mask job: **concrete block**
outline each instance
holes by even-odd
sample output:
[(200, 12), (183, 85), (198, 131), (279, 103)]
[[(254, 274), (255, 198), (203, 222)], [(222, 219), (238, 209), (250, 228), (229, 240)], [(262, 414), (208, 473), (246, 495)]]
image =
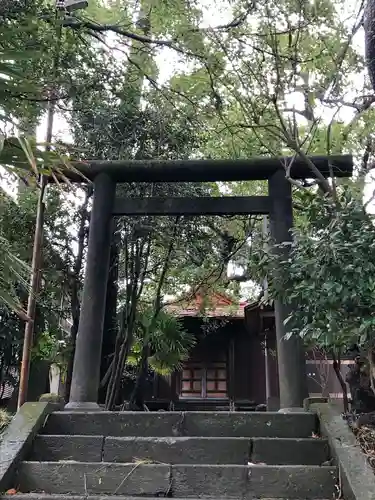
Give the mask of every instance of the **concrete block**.
[(104, 437), (100, 436), (82, 436), (76, 435), (74, 436), (38, 435), (34, 441), (32, 451), (28, 460), (35, 461), (63, 461), (72, 460), (84, 462), (100, 462), (102, 459), (102, 454)]
[(267, 400), (267, 411), (278, 411), (280, 408), (280, 398), (275, 396), (270, 396)]
[(116, 436), (126, 436), (163, 437), (183, 435), (187, 436), (218, 437), (310, 437), (317, 428), (317, 418), (313, 413), (303, 412), (299, 413), (283, 414), (276, 412), (188, 412), (184, 413), (172, 412), (65, 412), (53, 413), (48, 420), (43, 433), (52, 434), (66, 434)]
[(312, 404), (323, 403), (328, 403), (329, 399), (328, 397), (307, 397), (309, 398), (305, 398), (303, 402), (303, 407), (305, 411), (309, 411)]
[(34, 403), (28, 402), (23, 405), (16, 414), (7, 428), (2, 435), (0, 441), (0, 491), (7, 490), (10, 486), (17, 467), (18, 463), (25, 458), (30, 451), (34, 437), (42, 427), (47, 416), (51, 409), (48, 403)]
[(63, 397), (53, 393), (44, 393), (46, 394), (42, 394), (39, 398), (39, 402), (47, 402), (54, 406), (53, 407), (55, 411), (58, 411), (63, 409), (65, 404), (65, 401)]
[(198, 412), (196, 413), (186, 413), (184, 423), (183, 430), (185, 434), (190, 436), (235, 437), (278, 437), (282, 438), (311, 437), (313, 432), (316, 431), (318, 423), (315, 415), (307, 412), (282, 414), (277, 412), (220, 412), (216, 413), (210, 412), (202, 413)]
[(47, 492), (53, 494), (97, 495), (114, 495), (147, 496), (153, 497), (166, 495), (171, 486), (171, 471), (169, 466), (154, 464), (113, 464), (103, 463), (99, 464), (63, 462), (56, 463), (50, 462), (23, 462), (20, 467), (18, 481), (20, 492)]
[(335, 467), (299, 466), (259, 466), (211, 465), (172, 465), (173, 491), (174, 496), (187, 498), (191, 497), (228, 498), (239, 498), (251, 500), (256, 498), (320, 499), (332, 497), (335, 491), (336, 473)]
[[(44, 493), (32, 493), (22, 494), (18, 493), (15, 497), (15, 500), (138, 500), (142, 498), (142, 500), (155, 500), (155, 497), (147, 497), (143, 496), (141, 497), (116, 495), (117, 496), (105, 495), (91, 495), (88, 497), (84, 495), (80, 495), (56, 494), (53, 495)], [(9, 500), (9, 495), (0, 495), (0, 500)], [(280, 499), (267, 499), (270, 500), (282, 500)], [(215, 500), (224, 500), (224, 499), (218, 498)], [(191, 500), (201, 500), (199, 499), (188, 499)], [(261, 500), (267, 500), (266, 498)]]
[(337, 471), (335, 467), (305, 466), (263, 466), (259, 465), (250, 467), (248, 477), (248, 489), (253, 497), (262, 498), (314, 499), (333, 498), (335, 491), (335, 486), (337, 479)]
[(71, 412), (65, 411), (53, 413), (48, 420), (44, 430), (45, 434), (91, 435), (110, 436), (149, 436), (158, 437), (179, 435), (181, 426), (183, 422), (183, 414), (175, 412), (108, 412), (104, 411), (98, 412)]
[(320, 465), (327, 461), (330, 457), (328, 442), (324, 439), (314, 438), (253, 438), (250, 461), (255, 463), (260, 462), (270, 465)]
[(122, 438), (106, 437), (103, 449), (103, 460), (106, 462), (131, 462), (135, 459), (148, 460), (172, 464), (230, 464), (247, 465), (249, 460), (250, 446), (250, 440), (247, 438), (212, 438), (180, 437), (142, 438), (126, 437)]
[(335, 405), (328, 403), (317, 403), (310, 406), (311, 410), (316, 412), (319, 415), (321, 434), (328, 439), (332, 455), (340, 469), (341, 482), (343, 497), (347, 500), (375, 500), (375, 477), (374, 472), (368, 462), (347, 422), (343, 420), (340, 409)]
[(332, 498), (335, 489), (336, 475), (336, 467), (300, 466), (258, 466), (224, 465), (177, 465), (171, 466), (160, 464), (104, 464), (61, 462), (57, 463), (45, 462), (22, 462), (17, 483), (21, 492), (47, 492), (51, 494), (148, 496), (153, 497), (171, 494), (175, 497), (184, 498), (240, 498), (244, 499), (263, 498), (313, 499)]
[(247, 480), (248, 470), (248, 466), (232, 465), (176, 465), (172, 466), (173, 488), (173, 496), (181, 498), (198, 498), (202, 497), (215, 498), (229, 498), (244, 499), (251, 498), (248, 488)]
[[(30, 493), (26, 494), (17, 494), (14, 500), (140, 500), (140, 497), (134, 497), (117, 495), (116, 496), (106, 495), (91, 495), (88, 497), (84, 495), (76, 496), (78, 495), (50, 495), (43, 493)], [(280, 498), (258, 499), (254, 497), (253, 500), (286, 500)], [(9, 500), (9, 495), (0, 495), (0, 500)], [(151, 497), (141, 497), (144, 500), (155, 500), (155, 498)], [(214, 500), (228, 500), (221, 497), (219, 497)], [(189, 498), (189, 500), (200, 500), (205, 497), (201, 497), (200, 499)], [(319, 499), (322, 500), (333, 500), (331, 499)], [(180, 500), (184, 500), (182, 497)]]

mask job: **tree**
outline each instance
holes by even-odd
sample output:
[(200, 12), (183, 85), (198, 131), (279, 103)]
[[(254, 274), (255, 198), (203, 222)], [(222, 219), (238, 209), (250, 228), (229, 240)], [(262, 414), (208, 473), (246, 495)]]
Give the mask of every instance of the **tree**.
[[(252, 130), (259, 144), (275, 152), (289, 151), (303, 157), (308, 153), (327, 153), (352, 151), (358, 161), (359, 179), (354, 183), (330, 183), (319, 177), (312, 167), (312, 176), (318, 180), (319, 190), (308, 188), (311, 182), (304, 185), (293, 180), (293, 162), (285, 167), (287, 177), (294, 186), (296, 222), (297, 226), (288, 258), (264, 251), (262, 237), (258, 237), (258, 258), (255, 257), (257, 240), (253, 238), (249, 269), (260, 281), (266, 275), (270, 283), (271, 298), (278, 297), (293, 305), (294, 312), (288, 323), (291, 333), (301, 335), (308, 345), (317, 345), (325, 348), (338, 360), (333, 363), (345, 393), (346, 388), (339, 369), (340, 356), (353, 344), (357, 344), (368, 360), (368, 379), (373, 388), (372, 359), (373, 342), (371, 310), (366, 308), (372, 302), (372, 264), (371, 253), (373, 234), (373, 221), (362, 201), (365, 178), (372, 166), (373, 146), (372, 130), (374, 97), (366, 77), (353, 88), (350, 74), (365, 70), (363, 57), (353, 41), (362, 24), (362, 9), (358, 10), (350, 23), (345, 23), (338, 2), (320, 2), (319, 6), (311, 4), (267, 5), (255, 29), (258, 38), (241, 41), (245, 57), (240, 61), (233, 57), (231, 76), (247, 89), (245, 100), (242, 91), (236, 94), (233, 89), (229, 98), (240, 104), (235, 115), (226, 114), (226, 125), (235, 130), (237, 118), (237, 129), (247, 138), (248, 130)], [(367, 2), (365, 25), (367, 44), (367, 61), (371, 77), (372, 65), (370, 54), (372, 45), (373, 13), (373, 2)], [(243, 33), (232, 32), (237, 48), (247, 29), (242, 26)], [(253, 55), (256, 62), (249, 67), (245, 62), (248, 53)], [(275, 273), (280, 265), (283, 273), (275, 280)], [(360, 279), (355, 275), (361, 267), (365, 270)], [(350, 119), (343, 120), (343, 110)], [(291, 96), (300, 103), (291, 102)], [(324, 32), (324, 36), (312, 34)], [(221, 81), (226, 77), (223, 71)]]
[[(63, 28), (65, 16), (56, 11), (52, 4), (43, 0), (35, 0), (22, 6), (20, 2), (13, 2), (8, 9), (0, 12), (1, 19), (0, 44), (2, 50), (0, 86), (1, 110), (4, 128), (0, 143), (0, 161), (9, 177), (21, 187), (17, 201), (1, 197), (1, 264), (0, 303), (5, 305), (2, 318), (13, 317), (8, 308), (15, 311), (23, 320), (30, 321), (24, 309), (25, 297), (29, 291), (29, 282), (32, 242), (35, 228), (36, 194), (40, 186), (39, 175), (46, 174), (56, 179), (62, 165), (68, 165), (70, 149), (63, 143), (37, 144), (34, 136), (36, 127), (48, 107), (66, 102), (82, 90), (75, 75), (75, 68), (79, 62), (89, 66), (93, 59), (82, 35)], [(37, 299), (37, 315), (35, 323), (34, 349), (41, 350), (41, 340), (59, 342), (65, 334), (60, 322), (69, 316), (69, 301), (73, 319), (72, 329), (77, 328), (79, 309), (79, 294), (86, 236), (86, 226), (87, 214), (84, 208), (71, 217), (68, 205), (60, 194), (52, 189), (45, 198), (49, 203), (49, 212), (44, 223), (46, 236), (42, 274), (43, 288)], [(3, 328), (8, 331), (7, 337), (14, 347), (7, 363), (13, 367), (19, 364), (20, 356), (19, 349), (20, 343), (19, 332), (14, 329), (14, 322), (6, 321)], [(77, 229), (78, 254), (72, 250), (75, 237), (68, 225), (72, 223)], [(23, 225), (27, 220), (27, 228)]]
[[(28, 185), (37, 186), (40, 172), (51, 174), (65, 159), (61, 157), (67, 150), (61, 146), (51, 151), (42, 152), (36, 143), (34, 137), (20, 136), (20, 132), (29, 133), (34, 130), (48, 102), (57, 100), (63, 96), (56, 89), (63, 93), (67, 86), (67, 82), (58, 78), (58, 73), (53, 69), (58, 66), (55, 61), (58, 56), (59, 64), (63, 64), (69, 59), (73, 62), (72, 55), (77, 56), (74, 45), (75, 39), (71, 34), (64, 35), (61, 31), (60, 19), (50, 4), (40, 0), (35, 0), (24, 5), (20, 2), (15, 2), (0, 13), (1, 20), (0, 45), (2, 51), (0, 64), (1, 68), (0, 85), (1, 113), (4, 127), (0, 143), (0, 158), (2, 166), (11, 177), (15, 176)], [(2, 302), (16, 310), (24, 319), (29, 320), (14, 290), (14, 284), (26, 285), (26, 275), (31, 273), (29, 267), (17, 258), (6, 238), (1, 238), (3, 280), (1, 287)], [(47, 26), (42, 16), (51, 16), (55, 12), (55, 21)], [(56, 48), (51, 57), (50, 46)]]
[(375, 69), (374, 62), (375, 46), (374, 42), (375, 22), (375, 2), (372, 0), (368, 0), (365, 2), (364, 17), (365, 45), (366, 45), (366, 59), (367, 67), (373, 88), (375, 89)]
[(287, 255), (283, 252), (273, 252), (260, 245), (252, 269), (258, 271), (258, 276), (266, 276), (269, 284), (272, 299), (279, 298), (294, 307), (287, 321), (289, 335), (300, 335), (308, 346), (319, 346), (332, 356), (335, 363), (334, 367), (345, 394), (346, 388), (339, 369), (340, 359), (356, 346), (359, 355), (366, 360), (369, 389), (375, 393), (374, 376), (374, 328), (373, 305), (375, 289), (374, 284), (374, 265), (373, 249), (375, 244), (374, 217), (367, 212), (360, 197), (353, 195), (353, 189), (349, 186), (338, 190), (338, 196), (335, 201), (330, 197), (320, 197), (307, 192), (303, 194), (305, 211), (304, 217), (293, 232), (293, 242)]
[[(74, 234), (69, 231), (73, 222), (69, 205), (61, 202), (62, 195), (61, 190), (51, 188), (47, 194), (46, 199), (48, 207), (45, 222), (44, 258), (41, 267), (43, 287), (37, 298), (37, 306), (35, 324), (34, 351), (40, 351), (41, 343), (46, 344), (48, 335), (57, 342), (55, 351), (59, 356), (63, 353), (66, 334), (62, 325), (70, 315), (69, 298), (71, 291), (74, 266), (79, 257), (75, 255), (71, 248), (76, 243)], [(11, 248), (14, 256), (9, 265), (13, 267), (19, 262), (30, 262), (35, 228), (35, 199), (39, 193), (33, 190), (26, 190), (18, 196), (17, 202), (11, 197), (3, 192), (0, 201), (0, 234)], [(27, 282), (29, 271), (27, 264), (23, 264), (26, 269), (23, 283), (19, 276), (14, 283), (13, 290), (16, 303), (1, 307), (2, 325), (2, 333), (7, 342), (1, 343), (1, 353), (5, 352), (7, 343), (12, 346), (7, 355), (6, 367), (14, 369), (19, 365), (20, 357), (22, 322), (15, 319), (15, 314), (11, 311), (19, 304), (24, 304), (27, 299), (28, 287)], [(74, 285), (79, 287), (81, 283), (81, 269)], [(79, 211), (76, 218), (79, 220)], [(80, 244), (78, 239), (78, 249)]]

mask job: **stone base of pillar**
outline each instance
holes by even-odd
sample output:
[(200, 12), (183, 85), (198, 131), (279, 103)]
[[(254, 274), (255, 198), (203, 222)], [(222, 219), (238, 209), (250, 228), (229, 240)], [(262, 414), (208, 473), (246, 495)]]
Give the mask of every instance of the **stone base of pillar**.
[(271, 412), (279, 411), (280, 407), (280, 399), (277, 397), (271, 396), (267, 398), (267, 411), (273, 411)]
[(70, 402), (65, 405), (64, 410), (67, 411), (75, 411), (79, 412), (80, 411), (84, 412), (97, 411), (103, 411), (103, 408), (96, 403), (92, 402)]
[(327, 403), (329, 402), (329, 398), (327, 397), (309, 397), (305, 399), (303, 403), (304, 409), (307, 411), (309, 411), (311, 404), (319, 403), (319, 404), (323, 403)]

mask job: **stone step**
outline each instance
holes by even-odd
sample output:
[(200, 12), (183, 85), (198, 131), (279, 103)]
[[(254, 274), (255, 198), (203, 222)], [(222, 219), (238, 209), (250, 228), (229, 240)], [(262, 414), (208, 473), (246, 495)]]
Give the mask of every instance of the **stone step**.
[(83, 462), (118, 462), (127, 463), (142, 460), (172, 464), (231, 464), (246, 465), (250, 462), (256, 463), (260, 462), (269, 465), (320, 465), (329, 459), (329, 449), (327, 440), (316, 438), (248, 438), (196, 437), (121, 437), (49, 435), (40, 435), (35, 438), (32, 452), (29, 458), (34, 461), (63, 461), (71, 460)]
[(313, 433), (317, 431), (318, 421), (315, 414), (304, 412), (298, 413), (254, 412), (142, 412), (69, 412), (54, 412), (49, 418), (44, 429), (45, 434), (91, 435), (104, 436), (129, 436), (158, 437), (181, 436), (218, 437), (263, 437), (302, 438), (311, 437)]
[(140, 496), (144, 497), (171, 496), (178, 498), (240, 498), (244, 500), (251, 500), (255, 497), (263, 498), (314, 499), (333, 498), (337, 479), (335, 467), (325, 466), (272, 466), (254, 465), (250, 466), (232, 465), (175, 465), (135, 463), (129, 464), (66, 462), (22, 462), (15, 483), (20, 492), (48, 492), (52, 494)]
[[(63, 495), (55, 494), (50, 495), (43, 493), (28, 493), (26, 494), (18, 493), (11, 496), (15, 500), (139, 500), (140, 497), (133, 497), (116, 495), (117, 496), (103, 495), (87, 495), (89, 496), (83, 495), (79, 496), (75, 495), (61, 494)], [(0, 495), (0, 500), (9, 500), (9, 495)], [(155, 497), (141, 497), (144, 500), (155, 500)], [(262, 500), (282, 500), (279, 498), (262, 498)], [(189, 500), (201, 500), (197, 498), (195, 498), (189, 498)], [(253, 500), (260, 500), (259, 498), (253, 497)], [(218, 498), (215, 500), (223, 500), (225, 499)], [(243, 500), (239, 498), (238, 499), (234, 498), (233, 500)], [(322, 500), (332, 500), (330, 499), (319, 499)]]

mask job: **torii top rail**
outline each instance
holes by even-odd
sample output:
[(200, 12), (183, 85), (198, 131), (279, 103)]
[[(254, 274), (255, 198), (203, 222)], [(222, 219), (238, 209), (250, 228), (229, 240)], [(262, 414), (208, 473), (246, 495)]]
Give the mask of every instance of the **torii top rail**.
[[(116, 183), (131, 182), (199, 182), (224, 181), (266, 180), (278, 170), (292, 161), (291, 176), (295, 179), (305, 179), (312, 176), (311, 170), (302, 159), (287, 157), (276, 158), (268, 157), (260, 157), (256, 158), (232, 160), (197, 159), (181, 160), (90, 160), (73, 164), (78, 173), (71, 170), (65, 170), (64, 174), (71, 180), (75, 182), (84, 182), (83, 176), (92, 181), (99, 173), (107, 173)], [(311, 156), (310, 158), (319, 171), (326, 177), (330, 177), (332, 171), (336, 177), (347, 177), (352, 174), (353, 166), (353, 160), (351, 155), (339, 155), (330, 157), (324, 156)]]
[[(71, 181), (78, 182), (94, 181), (99, 174), (107, 174), (115, 183), (134, 182), (197, 182), (266, 180), (292, 162), (291, 174), (294, 179), (304, 179), (312, 176), (311, 170), (302, 159), (261, 157), (261, 158), (234, 160), (205, 160), (201, 159), (191, 160), (126, 160), (102, 161), (94, 160), (83, 163), (73, 164), (77, 171), (70, 170), (63, 172)], [(161, 197), (139, 198), (115, 198), (112, 215), (118, 216), (123, 215), (223, 215), (268, 214), (271, 206), (269, 198), (265, 196), (247, 197), (226, 196), (226, 197), (165, 198)], [(332, 171), (336, 177), (346, 177), (352, 173), (352, 157), (348, 155), (328, 158), (323, 156), (310, 157), (312, 161), (324, 177), (329, 177)]]
[[(153, 160), (105, 161), (91, 160), (74, 164), (76, 171), (67, 169), (63, 173), (71, 181), (81, 183), (87, 179), (94, 182), (94, 193), (90, 224), (86, 269), (78, 334), (76, 346), (71, 394), (67, 409), (76, 410), (98, 410), (97, 399), (100, 374), (101, 351), (112, 232), (112, 217), (120, 215), (184, 215), (269, 214), (271, 236), (276, 244), (291, 241), (290, 231), (293, 225), (292, 194), (290, 182), (286, 179), (284, 166), (288, 166), (293, 158), (273, 158), (263, 157), (246, 160), (187, 160), (175, 161)], [(115, 198), (116, 183), (133, 182), (185, 182), (244, 181), (249, 180), (268, 180), (268, 196), (243, 197)], [(284, 321), (291, 311), (287, 305), (275, 300), (275, 320), (281, 409), (301, 407), (304, 397), (308, 396), (304, 352), (301, 338), (294, 336), (286, 341)], [(354, 168), (351, 155), (329, 157), (319, 156), (309, 158), (323, 176), (350, 177)], [(304, 179), (314, 177), (310, 168), (301, 158), (294, 158), (290, 176), (295, 179)]]

